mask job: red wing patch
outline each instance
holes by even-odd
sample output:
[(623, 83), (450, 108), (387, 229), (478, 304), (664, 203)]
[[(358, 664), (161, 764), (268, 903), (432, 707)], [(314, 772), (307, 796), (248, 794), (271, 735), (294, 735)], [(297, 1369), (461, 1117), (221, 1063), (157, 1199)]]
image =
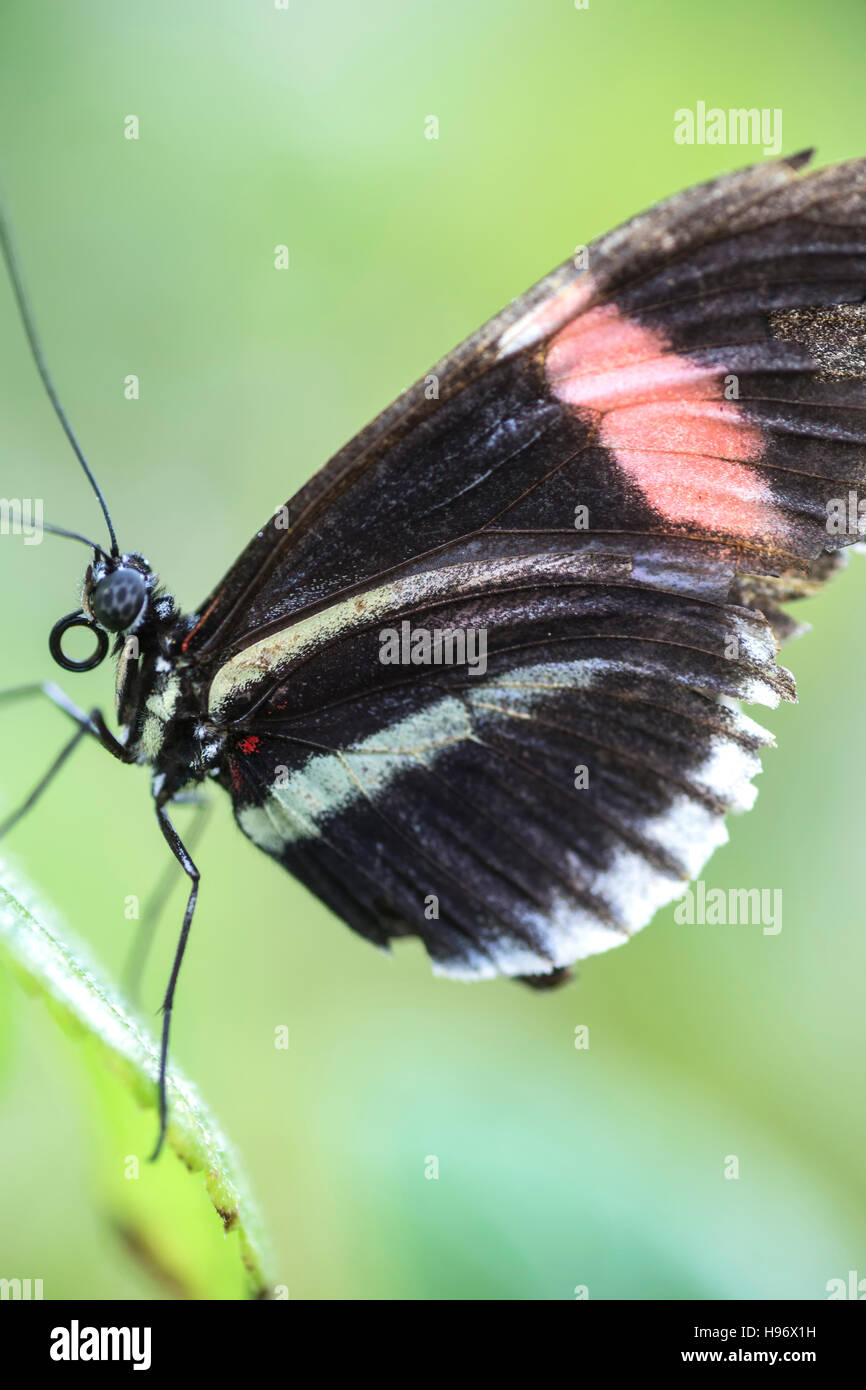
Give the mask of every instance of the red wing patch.
[(746, 465), (761, 458), (763, 447), (762, 431), (744, 417), (734, 401), (724, 399), (725, 375), (717, 366), (705, 367), (674, 351), (662, 331), (626, 317), (613, 303), (594, 308), (561, 330), (551, 341), (546, 357), (546, 373), (553, 394), (588, 421), (599, 419), (598, 439), (656, 512), (672, 523), (692, 525), (748, 541), (780, 530), (770, 488), (756, 470)]

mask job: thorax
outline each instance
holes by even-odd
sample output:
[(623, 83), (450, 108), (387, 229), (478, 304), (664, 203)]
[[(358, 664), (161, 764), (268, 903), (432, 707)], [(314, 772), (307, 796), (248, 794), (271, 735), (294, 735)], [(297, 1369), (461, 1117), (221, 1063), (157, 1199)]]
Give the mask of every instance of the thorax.
[(225, 734), (207, 718), (207, 687), (197, 663), (181, 654), (181, 644), (188, 623), (180, 614), (173, 613), (170, 622), (157, 623), (126, 639), (117, 652), (116, 709), (122, 739), (138, 762), (153, 767), (154, 794), (165, 802), (183, 788), (204, 780), (218, 765)]

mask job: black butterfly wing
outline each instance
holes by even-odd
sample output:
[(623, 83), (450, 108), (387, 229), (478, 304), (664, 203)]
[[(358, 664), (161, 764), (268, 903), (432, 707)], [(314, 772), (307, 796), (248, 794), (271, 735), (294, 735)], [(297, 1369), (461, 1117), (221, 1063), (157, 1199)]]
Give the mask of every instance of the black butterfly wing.
[[(749, 804), (763, 735), (734, 702), (794, 698), (791, 677), (775, 664), (775, 641), (792, 627), (775, 605), (821, 582), (838, 561), (829, 552), (858, 536), (828, 530), (828, 502), (860, 487), (866, 467), (866, 334), (866, 166), (862, 160), (800, 177), (798, 159), (744, 171), (677, 196), (590, 246), (587, 269), (561, 268), (470, 339), (335, 457), (289, 504), (289, 530), (270, 521), (204, 607), (187, 641), (188, 654), (208, 676), (211, 718), (228, 729), (223, 772), (243, 828), (357, 929), (381, 944), (406, 933), (420, 936), (438, 966), (454, 973), (540, 975), (625, 939), (680, 889), (724, 836), (724, 812)], [(382, 664), (381, 633), (450, 628), (487, 634), (486, 668)]]

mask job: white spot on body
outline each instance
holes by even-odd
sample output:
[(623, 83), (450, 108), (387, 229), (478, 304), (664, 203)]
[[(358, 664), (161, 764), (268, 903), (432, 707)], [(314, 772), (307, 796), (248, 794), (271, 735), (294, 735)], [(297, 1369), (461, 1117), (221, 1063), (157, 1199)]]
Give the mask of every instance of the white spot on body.
[(165, 727), (174, 715), (181, 693), (180, 678), (176, 675), (171, 675), (148, 696), (145, 708), (145, 716), (140, 741), (141, 751), (145, 761), (154, 761), (158, 755), (164, 740)]

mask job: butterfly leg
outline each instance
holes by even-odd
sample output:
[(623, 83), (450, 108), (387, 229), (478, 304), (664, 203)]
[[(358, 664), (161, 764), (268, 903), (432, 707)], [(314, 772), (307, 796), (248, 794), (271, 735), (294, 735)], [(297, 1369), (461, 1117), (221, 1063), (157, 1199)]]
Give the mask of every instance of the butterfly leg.
[(158, 1079), (159, 1109), (159, 1131), (156, 1145), (150, 1157), (152, 1162), (159, 1156), (165, 1137), (167, 1122), (167, 1096), (166, 1091), (168, 1046), (171, 1016), (176, 985), (185, 950), (198, 893), (199, 872), (171, 821), (163, 805), (157, 802), (156, 811), (160, 828), (175, 857), (191, 881), (189, 894), (170, 976), (162, 1006), (163, 1018)]
[[(141, 981), (157, 926), (168, 897), (175, 883), (176, 866), (169, 862), (147, 902), (130, 948), (123, 974), (125, 992), (133, 1003), (138, 1003)], [(192, 852), (200, 839), (206, 824), (212, 803), (194, 793), (177, 795), (173, 800), (173, 804), (184, 803), (193, 805), (195, 820), (191, 819), (187, 841), (188, 850)]]
[(129, 752), (108, 730), (102, 715), (97, 709), (88, 715), (77, 707), (62, 690), (51, 682), (41, 682), (0, 691), (0, 702), (41, 693), (71, 718), (78, 726), (77, 731), (61, 751), (25, 801), (0, 824), (0, 839), (4, 836), (32, 807), (53, 780), (79, 742), (87, 735), (94, 737), (110, 752), (123, 761), (132, 761)]
[(43, 791), (47, 788), (75, 748), (88, 733), (87, 727), (81, 726), (59, 753), (47, 771), (24, 801), (0, 823), (0, 840), (16, 825), (38, 800)]

